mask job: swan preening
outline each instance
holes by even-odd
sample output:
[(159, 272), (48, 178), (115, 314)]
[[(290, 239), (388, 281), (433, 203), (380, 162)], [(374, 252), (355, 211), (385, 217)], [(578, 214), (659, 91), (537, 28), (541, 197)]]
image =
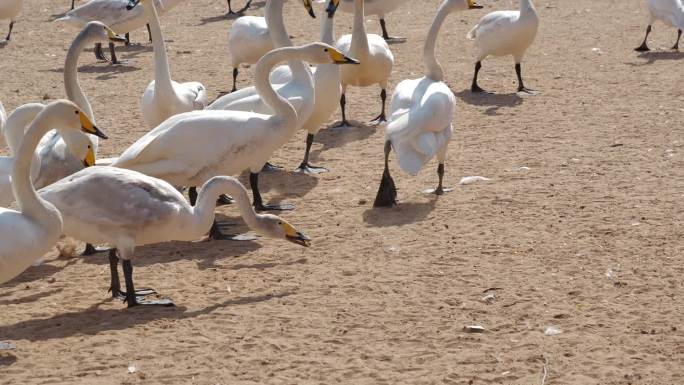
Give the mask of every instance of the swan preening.
[(652, 25), (656, 20), (660, 20), (666, 25), (677, 28), (677, 40), (671, 49), (675, 50), (679, 50), (679, 44), (682, 33), (682, 29), (684, 29), (684, 5), (681, 0), (648, 0), (646, 1), (649, 12), (649, 18), (645, 36), (641, 45), (634, 50), (638, 52), (642, 52), (651, 51), (647, 43), (648, 37), (652, 29)]
[(360, 66), (350, 66), (341, 69), (341, 76), (342, 94), (340, 100), (342, 116), (341, 126), (349, 126), (346, 116), (346, 91), (349, 86), (364, 87), (379, 85), (381, 89), (381, 101), (382, 105), (380, 114), (371, 123), (383, 123), (386, 119), (385, 108), (388, 84), (394, 63), (394, 57), (388, 45), (383, 38), (377, 35), (366, 33), (364, 14), (364, 0), (354, 0), (354, 21), (351, 35), (344, 35), (336, 42), (336, 47), (347, 56), (353, 57), (360, 61)]
[(398, 84), (392, 99), (386, 135), (384, 170), (380, 186), (374, 203), (375, 207), (391, 206), (396, 204), (396, 188), (389, 170), (389, 154), (393, 148), (397, 154), (399, 166), (406, 172), (415, 176), (425, 164), (436, 156), (438, 160), (438, 187), (431, 192), (440, 195), (446, 191), (443, 186), (444, 165), (448, 144), (452, 135), (452, 124), (455, 108), (455, 97), (449, 87), (443, 82), (444, 76), (443, 69), (436, 58), (435, 49), (440, 30), (447, 16), (451, 13), (464, 10), (483, 8), (471, 0), (445, 0), (439, 9), (426, 38), (423, 53), (425, 76), (419, 79), (405, 80)]
[(0, 20), (10, 20), (9, 29), (7, 34), (4, 41), (10, 41), (12, 32), (16, 17), (20, 12), (23, 4), (23, 0), (0, 0)]
[[(365, 0), (365, 15), (378, 15), (379, 21), (382, 31), (382, 37), (387, 41), (403, 41), (406, 39), (399, 37), (391, 37), (387, 30), (385, 16), (395, 10), (408, 0)], [(340, 8), (345, 12), (352, 13), (354, 12), (354, 0), (341, 0)]]
[[(244, 16), (237, 19), (231, 26), (228, 39), (228, 49), (233, 69), (233, 84), (231, 92), (235, 92), (237, 88), (237, 78), (239, 74), (239, 65), (244, 64), (254, 64), (264, 55), (276, 47), (291, 46), (288, 33), (285, 29), (282, 12), (283, 0), (267, 0), (265, 9), (266, 17)], [(301, 0), (310, 17), (316, 18), (310, 0)]]
[(171, 79), (168, 59), (156, 8), (155, 0), (131, 0), (127, 6), (127, 10), (134, 10), (138, 4), (142, 3), (145, 15), (150, 26), (154, 48), (155, 78), (147, 87), (143, 95), (141, 105), (144, 120), (149, 127), (155, 127), (168, 118), (176, 114), (205, 108), (207, 102), (206, 89), (202, 84), (197, 82), (177, 83)]
[(478, 84), (478, 75), (482, 66), (481, 62), (488, 56), (495, 56), (495, 57), (512, 55), (515, 62), (515, 68), (518, 81), (518, 92), (533, 92), (524, 86), (522, 75), (521, 63), (525, 53), (535, 39), (538, 30), (539, 20), (536, 10), (531, 0), (520, 0), (520, 7), (518, 11), (496, 11), (485, 15), (467, 35), (468, 39), (474, 40), (477, 51), (476, 62), (471, 88), (471, 92), (485, 92)]
[(52, 248), (62, 233), (62, 217), (55, 207), (38, 196), (31, 181), (30, 170), (34, 152), (42, 136), (55, 127), (64, 131), (79, 130), (105, 138), (104, 134), (98, 130), (86, 115), (72, 102), (65, 100), (59, 100), (47, 105), (35, 118), (26, 132), (15, 156), (11, 175), (13, 192), (18, 204), (18, 211), (0, 208), (0, 283), (7, 282), (25, 270), (36, 260)]
[[(192, 207), (177, 189), (165, 181), (126, 169), (96, 166), (81, 171), (39, 191), (39, 196), (54, 205), (62, 213), (64, 234), (90, 243), (106, 243), (113, 247), (110, 253), (111, 284), (110, 289), (114, 297), (124, 299), (129, 307), (140, 305), (171, 305), (169, 300), (145, 300), (142, 295), (156, 293), (152, 291), (135, 291), (132, 275), (133, 270), (132, 263), (136, 246), (169, 241), (192, 241), (202, 238), (212, 226), (216, 199), (223, 193), (233, 196), (247, 225), (258, 233), (269, 237), (282, 239), (308, 247), (311, 240), (282, 218), (268, 214), (257, 214), (251, 206), (247, 192), (240, 182), (233, 177), (217, 176), (207, 181), (201, 189), (196, 204)], [(127, 292), (121, 291), (118, 274), (118, 259), (122, 260)]]

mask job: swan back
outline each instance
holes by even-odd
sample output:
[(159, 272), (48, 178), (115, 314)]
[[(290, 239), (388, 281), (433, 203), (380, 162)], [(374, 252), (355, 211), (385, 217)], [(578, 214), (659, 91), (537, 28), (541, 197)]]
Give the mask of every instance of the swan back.
[[(131, 10), (126, 10), (129, 0), (92, 0), (79, 6), (68, 12), (62, 17), (54, 21), (65, 22), (77, 28), (81, 28), (90, 21), (99, 21), (109, 26), (115, 31), (120, 34), (131, 32), (146, 25), (147, 21), (143, 11), (141, 7), (135, 7)], [(157, 7), (161, 13), (165, 13), (178, 4), (181, 0), (154, 0)]]

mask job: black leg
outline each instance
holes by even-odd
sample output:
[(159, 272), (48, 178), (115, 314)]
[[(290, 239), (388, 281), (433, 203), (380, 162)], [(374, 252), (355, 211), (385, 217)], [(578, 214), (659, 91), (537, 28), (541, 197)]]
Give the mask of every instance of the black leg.
[(152, 42), (152, 37), (151, 33), (150, 26), (149, 24), (146, 24), (146, 26), (148, 33), (148, 40), (151, 44)]
[(294, 172), (302, 172), (308, 174), (316, 174), (321, 173), (328, 172), (328, 168), (320, 167), (313, 166), (309, 164), (309, 159), (310, 149), (312, 145), (314, 138), (314, 134), (308, 133), (306, 140), (306, 146), (304, 158), (302, 162), (299, 167)]
[(525, 87), (523, 82), (522, 75), (521, 64), (516, 62), (515, 67), (516, 73), (518, 80), (518, 92), (532, 93), (536, 92), (532, 90)]
[(384, 169), (380, 185), (374, 203), (374, 207), (390, 207), (396, 205), (396, 195), (397, 193), (395, 184), (390, 174), (389, 167), (389, 155), (392, 149), (390, 141), (386, 141), (384, 148), (385, 162)]
[(125, 46), (129, 46), (130, 44), (130, 33), (127, 32), (125, 35), (125, 40), (126, 38), (125, 45)]
[(111, 64), (121, 64), (117, 59), (115, 50), (115, 46), (113, 42), (109, 42), (109, 47), (111, 58)]
[(233, 69), (233, 75), (232, 73), (233, 79), (233, 86), (231, 92), (235, 92), (237, 90), (236, 81), (237, 83), (237, 78), (239, 73), (239, 69), (236, 67), (234, 68)]
[(225, 194), (221, 194), (217, 199), (216, 204), (217, 208), (219, 206), (229, 205), (234, 203), (235, 201), (233, 198)]
[(639, 47), (635, 48), (635, 51), (639, 52), (643, 52), (650, 51), (650, 50), (647, 44), (647, 40), (650, 33), (652, 29), (651, 25), (648, 25), (646, 30), (646, 34), (642, 43)]
[(253, 0), (248, 0), (244, 7), (237, 11), (237, 14), (241, 14), (247, 10), (250, 6)]
[(338, 127), (345, 127), (350, 126), (346, 118), (346, 96), (344, 93), (341, 95), (340, 102), (340, 107), (342, 116), (342, 120), (339, 125), (335, 126)]
[(377, 117), (370, 122), (372, 124), (380, 124), (384, 122), (386, 122), (386, 118), (385, 111), (387, 94), (385, 89), (382, 89), (380, 94), (382, 107), (381, 112)]
[(190, 187), (188, 190), (189, 204), (190, 202), (191, 206), (195, 206), (197, 199), (198, 194), (197, 193), (196, 187)]
[(15, 22), (12, 20), (9, 25), (9, 29), (8, 33), (6, 37), (6, 41), (10, 41), (11, 37), (12, 30)]
[[(112, 298), (123, 300), (126, 300), (126, 294), (121, 289), (119, 277), (118, 272), (118, 263), (119, 259), (117, 255), (117, 250), (113, 247), (109, 252), (110, 273), (111, 277), (110, 289), (109, 290), (112, 294)], [(135, 295), (138, 300), (143, 298), (148, 295), (157, 294), (155, 290), (147, 288), (143, 289), (135, 290)]]
[(96, 59), (103, 61), (109, 61), (107, 57), (105, 56), (103, 51), (102, 48), (102, 44), (100, 43), (96, 43), (94, 49), (94, 51)]
[(84, 250), (82, 253), (82, 256), (88, 256), (93, 255), (107, 251), (111, 250), (107, 248), (98, 248), (93, 245), (89, 243), (86, 243)]
[(385, 40), (389, 40), (390, 38), (390, 37), (386, 28), (386, 23), (384, 19), (385, 18), (380, 18), (380, 23), (382, 31), (382, 35)]
[(437, 188), (425, 190), (422, 193), (427, 194), (442, 195), (447, 192), (453, 191), (453, 189), (449, 188), (444, 188), (443, 185), (443, 179), (444, 175), (445, 167), (443, 163), (439, 163), (438, 165), (437, 172), (439, 180)]
[(72, 0), (71, 5), (70, 11), (71, 9), (72, 11), (75, 7), (75, 0)]
[(143, 297), (137, 295), (134, 287), (132, 275), (133, 275), (133, 268), (130, 260), (123, 260), (122, 263), (126, 286), (125, 301), (129, 308), (140, 305), (174, 306), (173, 302), (169, 299), (151, 300), (144, 299)]
[(231, 14), (232, 15), (236, 13), (232, 10), (231, 4), (231, 0), (227, 0), (227, 2), (229, 10), (228, 14)]
[(290, 204), (264, 204), (258, 187), (258, 183), (259, 173), (250, 173), (250, 186), (252, 190), (253, 196), (253, 205), (256, 211), (261, 211), (276, 210), (280, 211), (287, 210), (293, 210), (294, 206)]
[(270, 162), (266, 162), (262, 168), (261, 172), (276, 172), (282, 170), (283, 168), (282, 166), (276, 165)]
[(674, 50), (679, 50), (679, 44), (682, 33), (682, 30), (680, 29), (678, 29), (677, 41), (676, 42), (672, 48)]
[(475, 65), (475, 67), (473, 79), (471, 87), (471, 92), (475, 93), (479, 93), (486, 92), (481, 88), (479, 87), (478, 83), (478, 79), (479, 71), (481, 70), (482, 66), (481, 61), (478, 61)]
[(226, 225), (223, 226), (214, 220), (209, 232), (209, 239), (214, 240), (220, 240), (243, 241), (250, 241), (258, 239), (258, 237), (252, 234), (226, 234), (222, 232), (221, 227), (225, 227)]

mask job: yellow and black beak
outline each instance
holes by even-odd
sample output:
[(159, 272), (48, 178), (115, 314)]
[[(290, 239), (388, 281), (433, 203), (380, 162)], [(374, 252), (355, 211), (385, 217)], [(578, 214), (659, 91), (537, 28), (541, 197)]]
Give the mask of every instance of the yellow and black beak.
[(484, 7), (480, 5), (479, 5), (473, 0), (467, 0), (468, 5), (469, 9), (481, 9)]
[(315, 19), (316, 17), (313, 8), (312, 1), (310, 0), (302, 0), (303, 2), (304, 7), (306, 8), (310, 16)]
[(361, 63), (357, 60), (346, 56), (336, 49), (332, 48), (329, 48), (325, 50), (327, 51), (334, 64), (359, 64)]
[(96, 162), (95, 159), (95, 155), (92, 146), (88, 146), (88, 153), (87, 151), (86, 157), (83, 161), (84, 168), (85, 167), (89, 167), (94, 166)]
[(81, 125), (81, 129), (83, 132), (97, 136), (103, 139), (108, 139), (108, 137), (96, 127), (88, 117), (84, 113), (79, 111), (79, 116)]
[(287, 240), (293, 243), (298, 244), (305, 247), (310, 247), (311, 243), (311, 239), (304, 234), (298, 231), (291, 225), (283, 221), (283, 227), (285, 231), (286, 237)]
[(339, 5), (340, 1), (341, 0), (330, 0), (327, 7), (326, 6), (326, 11), (328, 15), (328, 18), (333, 18)]
[(110, 41), (110, 42), (117, 43), (124, 43), (126, 42), (126, 38), (122, 36), (116, 34), (111, 28), (107, 27), (106, 28), (107, 34)]
[(126, 9), (130, 11), (131, 10), (141, 2), (141, 0), (129, 0), (128, 5), (127, 3)]

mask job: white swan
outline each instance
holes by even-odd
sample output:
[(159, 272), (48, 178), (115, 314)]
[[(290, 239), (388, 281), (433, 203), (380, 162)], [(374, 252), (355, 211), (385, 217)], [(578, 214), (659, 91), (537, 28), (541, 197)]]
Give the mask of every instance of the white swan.
[(270, 208), (264, 205), (258, 187), (258, 174), (273, 152), (285, 144), (298, 128), (296, 110), (290, 102), (275, 91), (269, 81), (269, 73), (276, 64), (286, 60), (304, 60), (314, 63), (356, 63), (332, 47), (322, 43), (314, 43), (300, 47), (287, 47), (271, 51), (256, 64), (255, 83), (260, 96), (275, 114), (225, 110), (205, 110), (176, 115), (148, 133), (131, 146), (114, 162), (113, 166), (131, 169), (162, 179), (176, 186), (200, 186), (213, 176), (237, 174), (248, 168), (251, 172), (250, 182), (254, 197), (254, 206), (259, 210)]
[(392, 148), (396, 151), (400, 167), (407, 173), (414, 175), (429, 161), (436, 156), (439, 162), (438, 169), (439, 182), (437, 188), (430, 192), (440, 195), (447, 191), (443, 186), (444, 165), (448, 144), (452, 134), (452, 125), (456, 100), (450, 88), (443, 82), (444, 78), (443, 70), (435, 55), (436, 42), (441, 28), (446, 18), (451, 12), (483, 8), (475, 4), (473, 0), (445, 0), (439, 9), (426, 38), (423, 55), (425, 70), (425, 77), (418, 79), (405, 80), (398, 84), (392, 99), (390, 110), (390, 116), (386, 132), (385, 157), (385, 166), (379, 190), (374, 203), (375, 207), (391, 206), (396, 204), (396, 189), (389, 171), (389, 155)]
[[(391, 37), (388, 32), (386, 26), (385, 16), (395, 10), (408, 0), (365, 0), (365, 15), (377, 15), (381, 26), (383, 37), (386, 41), (395, 41), (397, 42), (406, 40), (404, 38), (396, 37)], [(354, 0), (341, 0), (340, 9), (348, 13), (354, 13)]]
[(38, 197), (31, 181), (30, 174), (31, 161), (36, 147), (41, 137), (53, 127), (65, 130), (72, 130), (80, 128), (85, 131), (106, 138), (73, 103), (65, 100), (58, 100), (48, 105), (34, 120), (24, 136), (15, 158), (12, 172), (13, 188), (19, 207), (18, 211), (0, 208), (0, 284), (6, 282), (20, 274), (36, 260), (53, 247), (62, 232), (62, 220), (60, 214), (54, 206)]
[[(97, 152), (98, 141), (96, 136), (89, 136), (77, 131), (70, 131), (62, 132), (52, 131), (41, 140), (37, 150), (40, 161), (40, 170), (34, 182), (37, 188), (42, 188), (83, 168), (94, 165)], [(99, 22), (89, 22), (76, 37), (69, 48), (65, 61), (64, 70), (64, 84), (67, 97), (84, 111), (91, 121), (95, 122), (94, 114), (91, 106), (79, 85), (77, 70), (79, 57), (85, 47), (95, 42), (122, 42), (123, 38), (115, 34), (110, 28)]]
[[(68, 12), (62, 17), (54, 21), (64, 22), (79, 29), (84, 28), (87, 23), (93, 21), (99, 21), (110, 27), (118, 34), (126, 34), (128, 45), (128, 37), (129, 33), (145, 26), (148, 22), (142, 8), (136, 8), (130, 11), (126, 8), (130, 0), (92, 0)], [(154, 0), (161, 14), (167, 12), (181, 2), (181, 0)], [(97, 43), (95, 50), (96, 57), (101, 60), (107, 60), (101, 49), (101, 44)], [(115, 52), (114, 45), (109, 45), (112, 63), (118, 63)]]
[[(6, 207), (15, 201), (12, 189), (11, 176), (15, 157), (18, 153), (25, 130), (31, 122), (45, 107), (43, 104), (35, 103), (30, 103), (19, 107), (13, 111), (7, 118), (4, 130), (4, 135), (9, 146), (11, 155), (0, 157), (0, 207)], [(31, 164), (30, 174), (33, 181), (40, 168), (40, 160), (34, 152)], [(2, 115), (5, 111), (0, 109), (0, 122), (2, 119)]]
[(519, 11), (495, 11), (484, 16), (479, 22), (467, 35), (468, 39), (474, 40), (477, 50), (476, 64), (471, 88), (471, 92), (485, 92), (477, 83), (478, 74), (482, 66), (480, 62), (488, 56), (502, 56), (513, 55), (515, 62), (515, 68), (518, 79), (518, 92), (534, 92), (524, 86), (521, 71), (521, 64), (524, 54), (534, 41), (538, 30), (539, 20), (536, 10), (531, 0), (520, 0), (520, 6)]
[(677, 28), (678, 32), (676, 43), (674, 45), (671, 49), (675, 50), (679, 50), (679, 43), (684, 27), (684, 3), (680, 0), (646, 0), (649, 11), (649, 19), (643, 43), (634, 50), (640, 52), (651, 51), (647, 44), (647, 39), (652, 29), (652, 25), (656, 20), (660, 20), (665, 24)]
[[(255, 64), (263, 55), (277, 47), (292, 46), (291, 42), (286, 45), (284, 39), (290, 40), (285, 28), (282, 13), (283, 0), (268, 0), (265, 9), (266, 17), (244, 16), (237, 19), (231, 26), (228, 39), (228, 49), (233, 69), (233, 84), (231, 92), (235, 92), (237, 88), (237, 78), (239, 74), (239, 65), (244, 64)], [(303, 0), (303, 4), (311, 16), (315, 18), (310, 0)], [(271, 28), (268, 27), (267, 18), (271, 21)]]
[(389, 47), (383, 38), (378, 35), (366, 33), (364, 15), (364, 0), (355, 0), (354, 22), (351, 35), (344, 35), (336, 43), (337, 48), (346, 55), (357, 59), (362, 63), (358, 66), (341, 67), (341, 76), (342, 94), (340, 100), (340, 105), (342, 113), (342, 119), (341, 126), (348, 126), (345, 109), (346, 103), (346, 91), (348, 86), (366, 87), (378, 84), (381, 88), (382, 109), (380, 115), (371, 123), (381, 123), (386, 121), (385, 110), (388, 83), (394, 63), (394, 57)]
[(144, 12), (150, 25), (154, 49), (155, 73), (155, 80), (150, 82), (142, 97), (141, 107), (144, 120), (149, 127), (155, 127), (171, 116), (188, 111), (203, 109), (207, 103), (206, 89), (201, 83), (195, 82), (177, 83), (171, 79), (167, 54), (155, 4), (153, 0), (132, 0), (127, 7), (132, 11), (138, 3), (143, 3)]
[(23, 0), (0, 0), (0, 20), (9, 19), (10, 21), (8, 34), (6, 35), (5, 42), (10, 41), (11, 37), (12, 30), (15, 23), (15, 18), (20, 12), (23, 4)]
[(5, 147), (7, 143), (6, 144), (5, 137), (5, 127), (7, 118), (7, 114), (5, 109), (4, 106), (0, 100), (0, 147)]
[[(314, 108), (312, 114), (303, 124), (302, 129), (307, 130), (304, 159), (295, 171), (310, 174), (327, 172), (327, 168), (312, 166), (309, 162), (309, 156), (314, 137), (330, 118), (338, 106), (338, 102), (341, 96), (340, 75), (340, 69), (338, 65), (332, 64), (324, 64), (312, 69), (314, 82)], [(334, 17), (340, 0), (326, 0), (326, 7), (327, 17), (322, 17), (321, 30), (321, 42), (334, 46)], [(272, 83), (285, 83), (292, 80), (292, 72), (289, 66), (283, 65), (273, 71), (270, 78)]]
[[(111, 167), (96, 166), (81, 171), (39, 191), (40, 197), (51, 203), (61, 212), (64, 224), (63, 234), (93, 243), (108, 243), (114, 248), (110, 252), (111, 285), (110, 290), (115, 298), (125, 299), (129, 307), (140, 305), (171, 305), (170, 300), (154, 301), (144, 300), (133, 285), (131, 260), (136, 246), (171, 241), (192, 241), (202, 238), (212, 226), (216, 199), (221, 194), (229, 194), (235, 198), (246, 224), (252, 229), (265, 236), (282, 239), (308, 247), (311, 240), (284, 220), (271, 214), (257, 215), (250, 204), (247, 192), (240, 182), (232, 177), (218, 176), (207, 181), (202, 188), (196, 206), (189, 205), (181, 193), (167, 182), (134, 171)], [(121, 292), (118, 274), (118, 257), (122, 260), (126, 284), (126, 293)], [(148, 288), (147, 293), (156, 293)]]

